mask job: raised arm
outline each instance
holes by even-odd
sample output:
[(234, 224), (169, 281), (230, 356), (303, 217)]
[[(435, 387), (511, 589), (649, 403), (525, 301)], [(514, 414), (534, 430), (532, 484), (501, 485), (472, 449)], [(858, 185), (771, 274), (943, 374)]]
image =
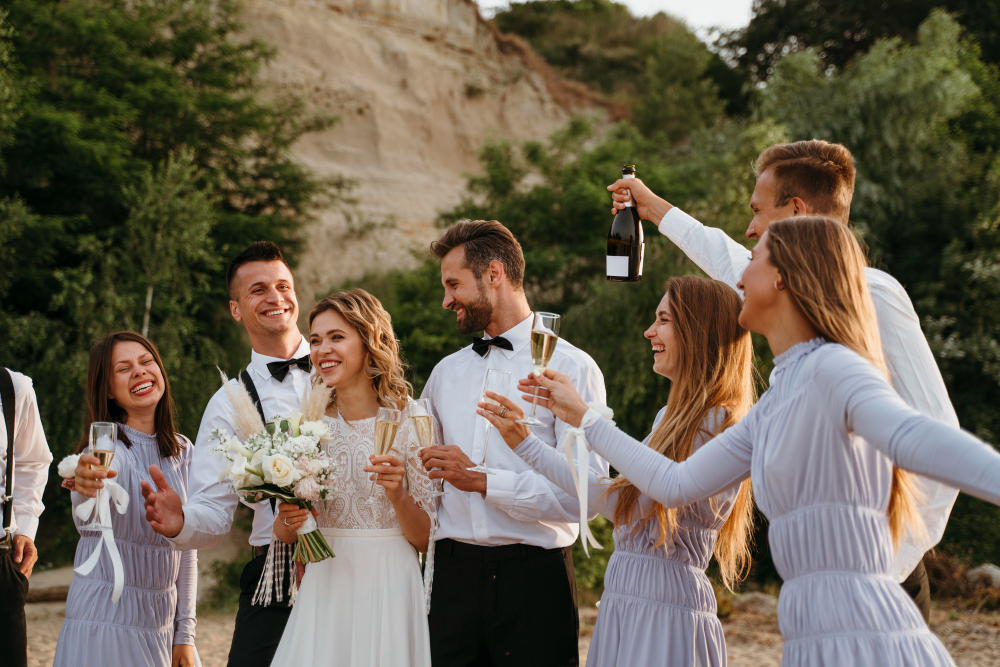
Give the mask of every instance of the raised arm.
[(827, 395), (826, 407), (846, 419), (846, 426), (884, 454), (899, 467), (948, 485), (995, 504), (1000, 504), (1000, 455), (993, 448), (967, 432), (916, 412), (905, 403), (875, 368), (860, 356), (840, 346), (817, 364), (816, 379)]
[[(564, 455), (542, 441), (536, 435), (528, 435), (513, 451), (536, 470), (568, 495), (575, 496), (575, 478), (576, 470), (570, 468)], [(588, 476), (588, 504), (590, 511), (600, 514), (613, 521), (618, 492), (607, 493), (612, 483), (609, 477), (601, 476), (590, 470)]]

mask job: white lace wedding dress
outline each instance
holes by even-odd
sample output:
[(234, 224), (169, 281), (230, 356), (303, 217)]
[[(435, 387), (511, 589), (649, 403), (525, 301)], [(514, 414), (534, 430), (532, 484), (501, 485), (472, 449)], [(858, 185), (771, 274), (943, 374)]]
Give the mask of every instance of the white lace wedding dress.
[[(364, 470), (373, 452), (375, 418), (351, 422), (326, 417), (332, 435), (326, 449), (343, 473), (337, 490), (319, 509), (319, 526), (336, 557), (307, 566), (293, 609), (271, 667), (430, 667), (430, 650), (423, 584), (416, 550), (407, 541), (382, 486), (375, 486), (374, 505), (366, 504), (372, 484)], [(405, 450), (407, 461), (406, 483), (411, 497), (436, 521), (436, 497), (425, 500), (434, 487), (418, 457), (419, 446), (407, 420), (402, 421), (394, 443), (397, 458)]]

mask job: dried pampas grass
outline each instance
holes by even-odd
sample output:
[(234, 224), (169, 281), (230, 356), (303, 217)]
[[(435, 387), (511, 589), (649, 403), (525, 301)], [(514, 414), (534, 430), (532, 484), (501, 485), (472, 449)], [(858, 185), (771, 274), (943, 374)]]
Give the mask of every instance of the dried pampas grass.
[(219, 368), (220, 375), (233, 409), (234, 423), (237, 432), (235, 435), (244, 443), (250, 436), (263, 430), (264, 426), (259, 413), (247, 389), (241, 379), (237, 379), (236, 384), (232, 384), (225, 373)]
[(302, 421), (320, 421), (325, 414), (327, 407), (330, 403), (333, 391), (333, 387), (328, 387), (323, 381), (312, 381), (301, 406), (302, 417)]

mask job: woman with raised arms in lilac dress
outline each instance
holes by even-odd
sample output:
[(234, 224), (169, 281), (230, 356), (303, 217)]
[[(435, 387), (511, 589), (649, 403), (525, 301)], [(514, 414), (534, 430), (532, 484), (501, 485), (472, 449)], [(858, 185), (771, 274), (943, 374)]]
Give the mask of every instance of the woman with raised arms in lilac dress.
[[(588, 667), (663, 665), (668, 652), (670, 666), (726, 666), (725, 638), (717, 614), (715, 594), (705, 571), (714, 552), (724, 584), (730, 588), (742, 578), (749, 563), (749, 532), (752, 525), (752, 500), (749, 480), (732, 486), (718, 494), (678, 509), (668, 509), (636, 488), (627, 475), (611, 479), (590, 473), (588, 489), (589, 507), (615, 522), (615, 552), (608, 563), (604, 592), (587, 660)], [(643, 443), (654, 455), (682, 462), (709, 439), (734, 425), (747, 413), (755, 398), (752, 373), (753, 351), (749, 333), (736, 322), (741, 305), (738, 295), (724, 283), (691, 276), (670, 278), (656, 312), (656, 319), (644, 334), (653, 347), (653, 371), (672, 380), (668, 403), (657, 415), (652, 431)], [(501, 404), (479, 403), (479, 412), (495, 425), (507, 444), (529, 464), (567, 492), (575, 494), (574, 475), (562, 454), (531, 434), (529, 428), (514, 422), (524, 413), (510, 398), (488, 393)]]
[[(91, 350), (86, 395), (90, 422), (117, 422), (118, 442), (109, 472), (100, 472), (91, 468), (99, 463), (96, 457), (85, 453), (79, 458), (72, 496), (74, 510), (104, 486), (103, 479), (112, 479), (129, 494), (130, 501), (124, 514), (110, 511), (114, 538), (124, 569), (124, 588), (117, 602), (113, 601), (114, 574), (112, 562), (99, 534), (73, 513), (80, 536), (74, 564), (78, 567), (85, 563), (96, 549), (103, 549), (96, 567), (86, 575), (76, 574), (69, 590), (65, 615), (56, 650), (54, 667), (104, 667), (112, 665), (135, 667), (186, 667), (201, 666), (194, 644), (197, 585), (197, 551), (176, 551), (167, 539), (155, 533), (146, 520), (140, 487), (142, 480), (151, 483), (150, 465), (158, 466), (171, 486), (185, 499), (193, 447), (189, 440), (174, 430), (174, 409), (169, 383), (157, 350), (152, 342), (135, 332), (117, 332), (96, 343)], [(76, 452), (87, 450), (86, 435)]]
[[(739, 323), (765, 336), (776, 358), (769, 389), (741, 422), (718, 436), (681, 464), (659, 457), (601, 418), (584, 430), (591, 446), (639, 488), (667, 506), (685, 506), (752, 477), (757, 504), (770, 521), (768, 538), (774, 562), (784, 581), (779, 601), (778, 621), (785, 640), (782, 664), (786, 667), (864, 666), (927, 667), (954, 664), (943, 645), (929, 630), (917, 608), (891, 575), (895, 546), (907, 530), (920, 530), (906, 469), (1000, 505), (1000, 454), (974, 436), (915, 412), (900, 399), (887, 380), (873, 308), (864, 275), (865, 257), (847, 226), (821, 217), (798, 217), (773, 223), (761, 238), (739, 285), (746, 296)], [(580, 424), (588, 410), (566, 378), (549, 373), (536, 381), (545, 389), (539, 402), (570, 424)], [(533, 391), (535, 380), (528, 378), (519, 386)], [(664, 647), (663, 660), (670, 660), (669, 647)]]

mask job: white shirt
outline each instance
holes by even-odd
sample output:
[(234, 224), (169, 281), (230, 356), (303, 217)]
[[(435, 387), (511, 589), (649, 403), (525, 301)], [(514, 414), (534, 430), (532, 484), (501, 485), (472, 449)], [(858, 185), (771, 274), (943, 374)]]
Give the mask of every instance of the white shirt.
[[(535, 471), (507, 446), (495, 429), (491, 430), (485, 465), (496, 474), (486, 476), (487, 494), (463, 492), (448, 486), (438, 511), (440, 525), (436, 539), (450, 538), (464, 542), (490, 546), (520, 543), (547, 548), (571, 546), (579, 533), (579, 501), (559, 488)], [(516, 388), (518, 381), (533, 371), (529, 344), (533, 315), (529, 317), (501, 335), (514, 347), (511, 351), (490, 347), (486, 357), (481, 357), (469, 346), (445, 358), (434, 368), (421, 396), (431, 400), (433, 411), (441, 426), (444, 444), (459, 446), (475, 464), (483, 460), (486, 420), (476, 414), (476, 404), (481, 398), (486, 369), (510, 370), (511, 380), (506, 395), (530, 413), (531, 405), (522, 400)], [(561, 338), (556, 346), (549, 368), (568, 374), (584, 401), (606, 403), (603, 374), (590, 356)], [(534, 433), (549, 446), (555, 446), (558, 438), (568, 426), (540, 406), (535, 415), (547, 425), (532, 427)], [(607, 464), (591, 452), (590, 467), (597, 475), (608, 476)]]
[[(34, 541), (40, 516), (44, 509), (42, 498), (49, 466), (53, 459), (45, 438), (31, 378), (10, 370), (15, 392), (14, 425), (13, 501), (11, 526), (12, 534), (26, 536)], [(0, 509), (4, 503), (3, 496), (7, 496), (4, 476), (6, 472), (7, 437), (6, 425), (0, 411)]]
[[(926, 415), (957, 428), (959, 423), (938, 367), (920, 326), (919, 319), (905, 290), (893, 277), (868, 266), (865, 271), (876, 313), (885, 357), (894, 389), (909, 406)], [(680, 248), (688, 257), (711, 277), (729, 284), (734, 290), (750, 260), (750, 251), (718, 229), (707, 227), (674, 206), (661, 220), (659, 230)], [(918, 508), (927, 528), (927, 539), (917, 539), (910, 535), (901, 540), (892, 571), (899, 581), (904, 580), (918, 563), (925, 552), (940, 541), (958, 491), (942, 483), (918, 476), (917, 481), (923, 498), (918, 498)]]
[[(204, 412), (196, 441), (190, 473), (187, 502), (184, 508), (184, 525), (180, 533), (171, 539), (176, 549), (207, 549), (218, 545), (231, 528), (239, 499), (226, 483), (220, 483), (219, 475), (225, 468), (225, 462), (213, 449), (217, 443), (211, 433), (217, 428), (225, 429), (230, 435), (235, 434), (232, 406), (223, 386), (210, 400)], [(300, 408), (310, 380), (310, 374), (293, 365), (281, 383), (272, 377), (267, 367), (267, 363), (284, 360), (266, 356), (252, 350), (250, 363), (247, 368), (260, 398), (264, 414), (268, 418), (289, 413)], [(255, 547), (270, 544), (274, 517), (269, 500), (249, 505), (254, 511), (253, 527), (249, 543)], [(309, 343), (303, 338), (292, 358), (309, 355)], [(229, 381), (236, 385), (237, 377)]]

